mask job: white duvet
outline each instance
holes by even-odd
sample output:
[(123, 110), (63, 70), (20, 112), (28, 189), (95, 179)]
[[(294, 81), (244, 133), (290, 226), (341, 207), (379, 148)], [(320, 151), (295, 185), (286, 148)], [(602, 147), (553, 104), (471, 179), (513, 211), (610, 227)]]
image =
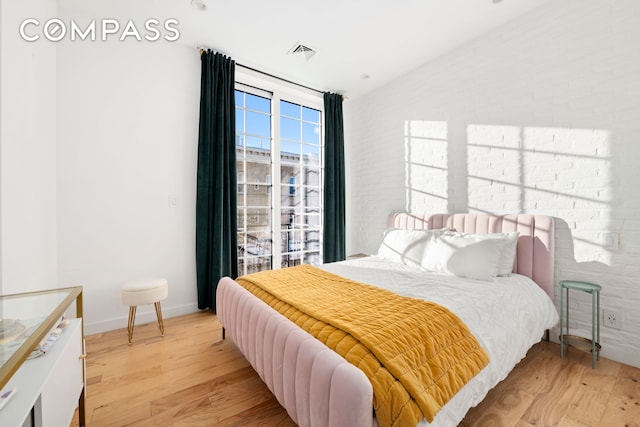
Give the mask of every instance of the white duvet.
[(424, 420), (418, 426), (436, 426), (445, 427), (458, 425), (468, 410), (482, 401), (488, 392), (500, 382), (526, 354), (530, 347), (541, 339), (545, 330), (555, 326), (558, 321), (558, 314), (553, 303), (546, 293), (527, 277), (515, 274), (505, 277), (496, 277), (492, 282), (469, 279), (453, 276), (428, 273), (411, 266), (385, 261), (375, 256), (360, 259), (321, 265), (322, 269), (341, 276), (387, 289), (402, 295), (432, 301), (448, 308), (462, 319), (489, 355), (490, 363), (462, 389), (440, 410), (431, 425)]

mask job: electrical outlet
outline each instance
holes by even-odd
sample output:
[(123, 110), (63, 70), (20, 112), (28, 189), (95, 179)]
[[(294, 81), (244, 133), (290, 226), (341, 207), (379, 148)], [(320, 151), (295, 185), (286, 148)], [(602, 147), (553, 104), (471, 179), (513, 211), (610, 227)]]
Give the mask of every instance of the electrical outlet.
[(605, 249), (614, 250), (614, 251), (619, 249), (619, 232), (602, 232), (601, 235), (601, 241), (602, 245)]
[(616, 329), (621, 329), (622, 325), (621, 324), (621, 316), (619, 312), (613, 310), (607, 309), (603, 309), (603, 322), (605, 327)]

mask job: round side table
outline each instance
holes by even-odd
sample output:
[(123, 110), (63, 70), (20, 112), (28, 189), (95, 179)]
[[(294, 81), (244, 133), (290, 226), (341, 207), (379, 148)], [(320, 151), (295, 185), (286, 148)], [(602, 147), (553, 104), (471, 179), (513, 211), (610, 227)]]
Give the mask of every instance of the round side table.
[[(565, 346), (571, 346), (583, 351), (590, 352), (592, 356), (592, 368), (595, 368), (595, 361), (599, 359), (599, 353), (601, 349), (600, 340), (600, 324), (599, 320), (600, 294), (601, 286), (583, 281), (569, 280), (560, 281), (560, 297), (560, 345), (561, 359), (564, 356)], [(591, 339), (569, 334), (569, 290), (575, 290), (592, 294), (592, 330)], [(564, 320), (564, 312), (566, 308), (566, 320)]]

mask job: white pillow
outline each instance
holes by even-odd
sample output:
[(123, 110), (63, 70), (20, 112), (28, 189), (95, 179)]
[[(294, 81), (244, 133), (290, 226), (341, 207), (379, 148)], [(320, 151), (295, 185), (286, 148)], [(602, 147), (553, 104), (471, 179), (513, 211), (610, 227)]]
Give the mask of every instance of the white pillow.
[(500, 261), (498, 273), (499, 276), (503, 276), (511, 274), (513, 271), (516, 255), (519, 232), (492, 233), (487, 236), (496, 236), (505, 240)]
[(516, 254), (517, 242), (519, 236), (519, 232), (516, 231), (512, 232), (491, 233), (485, 234), (471, 234), (455, 233), (464, 236), (467, 238), (479, 241), (489, 239), (494, 239), (499, 241), (502, 246), (497, 275), (501, 276), (510, 275), (513, 271)]
[(383, 240), (378, 250), (377, 256), (388, 261), (400, 263), (408, 265), (420, 266), (425, 248), (430, 240), (434, 237), (442, 234), (448, 229), (424, 230), (418, 230), (396, 229), (391, 228), (385, 231)]
[(491, 281), (498, 274), (500, 261), (504, 242), (499, 239), (477, 239), (473, 236), (457, 234), (444, 234), (433, 240), (426, 248), (421, 265), (425, 269), (429, 271), (471, 278), (479, 280)]

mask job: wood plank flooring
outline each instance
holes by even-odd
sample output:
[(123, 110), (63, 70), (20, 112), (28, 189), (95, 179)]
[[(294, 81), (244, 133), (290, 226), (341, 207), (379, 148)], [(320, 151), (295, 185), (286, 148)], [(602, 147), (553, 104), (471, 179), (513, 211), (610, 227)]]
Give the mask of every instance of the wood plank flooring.
[[(126, 328), (86, 337), (87, 363), (87, 423), (90, 427), (111, 426), (289, 426), (295, 425), (230, 340), (221, 341), (221, 327), (215, 316), (207, 311), (165, 320), (165, 338), (160, 337), (157, 324), (136, 325), (132, 345), (128, 347)], [(618, 426), (640, 427), (640, 370), (605, 359), (599, 361), (595, 370), (591, 369), (590, 355), (573, 350), (566, 359), (560, 359), (558, 344), (543, 342), (534, 346), (526, 357), (503, 382), (493, 389), (478, 407), (471, 409), (461, 424), (465, 427), (478, 426), (530, 427), (535, 426)], [(70, 426), (78, 426), (77, 415)]]

